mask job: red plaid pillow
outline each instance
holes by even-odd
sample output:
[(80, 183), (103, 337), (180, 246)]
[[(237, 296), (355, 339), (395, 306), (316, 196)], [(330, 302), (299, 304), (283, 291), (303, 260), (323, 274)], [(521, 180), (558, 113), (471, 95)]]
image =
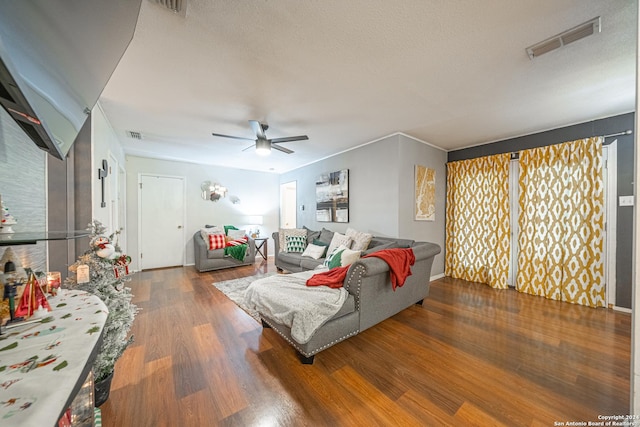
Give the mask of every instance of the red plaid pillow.
[(243, 244), (245, 244), (248, 242), (248, 238), (246, 236), (244, 237), (239, 238), (226, 242), (226, 246), (235, 246)]
[(224, 248), (226, 244), (225, 239), (225, 235), (223, 234), (209, 234), (209, 250), (213, 250), (220, 249)]

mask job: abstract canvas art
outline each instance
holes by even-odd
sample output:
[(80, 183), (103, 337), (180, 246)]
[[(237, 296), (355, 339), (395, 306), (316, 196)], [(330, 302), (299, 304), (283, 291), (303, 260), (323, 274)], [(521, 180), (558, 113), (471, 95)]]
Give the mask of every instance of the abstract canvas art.
[(435, 221), (435, 170), (419, 165), (415, 165), (415, 220), (424, 221)]
[(319, 222), (341, 222), (345, 223), (349, 221), (349, 203), (348, 190), (349, 172), (347, 168), (339, 171), (326, 173), (321, 174), (316, 180), (316, 220)]

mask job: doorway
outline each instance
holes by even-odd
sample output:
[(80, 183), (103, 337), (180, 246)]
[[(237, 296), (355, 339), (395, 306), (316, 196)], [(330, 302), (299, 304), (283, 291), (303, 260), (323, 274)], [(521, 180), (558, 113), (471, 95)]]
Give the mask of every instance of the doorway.
[(296, 228), (297, 224), (297, 181), (293, 181), (286, 183), (280, 185), (280, 228), (287, 229)]
[(185, 216), (185, 210), (184, 189), (185, 181), (183, 177), (142, 174), (139, 177), (139, 230), (140, 270), (184, 265), (185, 249), (185, 236), (184, 232)]

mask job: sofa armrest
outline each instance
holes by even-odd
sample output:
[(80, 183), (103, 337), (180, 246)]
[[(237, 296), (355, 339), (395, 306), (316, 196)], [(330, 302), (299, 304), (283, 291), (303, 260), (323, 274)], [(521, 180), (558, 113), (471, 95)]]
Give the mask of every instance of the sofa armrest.
[(255, 258), (256, 252), (256, 248), (255, 241), (251, 236), (247, 236), (248, 238), (248, 243), (247, 241), (248, 247), (248, 256), (254, 258)]
[[(362, 265), (363, 269), (362, 276), (365, 277), (374, 276), (389, 271), (389, 265), (382, 259), (374, 257), (369, 257), (365, 258), (362, 258), (352, 265)], [(415, 242), (411, 249), (413, 250), (416, 262), (430, 258), (432, 258), (439, 254), (441, 250), (440, 246), (436, 244), (428, 242)], [(346, 279), (348, 280), (355, 269), (351, 267), (348, 271)]]
[(274, 232), (273, 231), (272, 236), (274, 243), (274, 253), (277, 257), (277, 255), (280, 251), (279, 242), (279, 232)]
[(208, 249), (207, 244), (201, 236), (200, 232), (196, 232), (193, 237), (194, 245), (194, 262), (197, 269), (200, 270), (201, 266), (201, 261), (207, 259), (207, 251)]
[[(356, 298), (357, 303), (361, 303), (360, 299), (367, 296), (361, 292), (363, 283), (369, 284), (374, 282), (387, 281), (388, 283), (390, 269), (388, 264), (380, 258), (372, 257), (367, 257), (360, 259), (351, 265), (347, 272), (344, 282), (345, 289)], [(415, 242), (412, 248), (416, 259), (415, 265), (411, 267), (413, 276), (425, 276), (428, 282), (434, 257), (441, 252), (440, 246), (436, 244), (428, 242)]]

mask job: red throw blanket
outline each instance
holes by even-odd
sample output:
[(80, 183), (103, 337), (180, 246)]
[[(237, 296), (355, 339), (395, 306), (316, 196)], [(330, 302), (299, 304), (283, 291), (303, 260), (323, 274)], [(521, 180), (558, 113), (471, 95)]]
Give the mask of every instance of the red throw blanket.
[[(385, 261), (390, 267), (390, 278), (393, 290), (404, 285), (406, 278), (412, 274), (410, 267), (415, 264), (415, 256), (411, 248), (405, 249), (387, 249), (378, 251), (363, 257), (378, 257)], [(307, 280), (306, 286), (319, 286), (323, 285), (333, 288), (338, 288), (342, 287), (349, 266), (335, 268), (325, 272), (316, 274)]]
[(342, 267), (337, 267), (325, 272), (315, 274), (308, 279), (306, 283), (307, 286), (327, 286), (331, 288), (338, 288), (342, 287), (349, 266)]

